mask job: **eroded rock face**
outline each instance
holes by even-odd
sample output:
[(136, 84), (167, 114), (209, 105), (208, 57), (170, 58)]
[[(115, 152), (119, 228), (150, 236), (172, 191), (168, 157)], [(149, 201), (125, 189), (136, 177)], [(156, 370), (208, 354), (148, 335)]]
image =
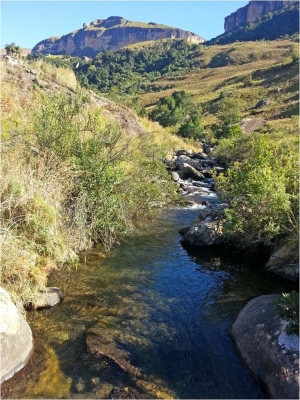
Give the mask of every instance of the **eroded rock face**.
[(227, 32), (235, 28), (248, 23), (255, 21), (264, 15), (277, 10), (281, 9), (285, 6), (294, 2), (292, 1), (250, 1), (248, 5), (239, 9), (235, 12), (225, 18), (225, 22), (224, 26), (225, 32)]
[(256, 298), (250, 301), (243, 309), (238, 316), (232, 328), (232, 335), (237, 347), (244, 362), (255, 378), (264, 383), (268, 391), (272, 398), (285, 399), (294, 399), (299, 398), (299, 337), (295, 334), (287, 336), (285, 332), (286, 323), (277, 316), (275, 303), (280, 299), (280, 295), (264, 295)]
[(0, 326), (1, 348), (1, 383), (15, 375), (15, 374), (26, 365), (31, 355), (33, 348), (32, 332), (28, 324), (20, 312), (11, 300), (9, 294), (2, 288), (0, 288)]
[(73, 56), (87, 56), (92, 57), (101, 51), (106, 50), (115, 51), (123, 47), (128, 45), (151, 40), (158, 40), (168, 38), (178, 38), (185, 39), (194, 43), (201, 43), (206, 40), (191, 32), (154, 23), (144, 23), (129, 21), (121, 17), (110, 17), (105, 20), (96, 20), (89, 24), (84, 24), (83, 28), (60, 37), (54, 37), (43, 40), (36, 45), (32, 50), (32, 54), (39, 53), (46, 54), (59, 55), (68, 53)]

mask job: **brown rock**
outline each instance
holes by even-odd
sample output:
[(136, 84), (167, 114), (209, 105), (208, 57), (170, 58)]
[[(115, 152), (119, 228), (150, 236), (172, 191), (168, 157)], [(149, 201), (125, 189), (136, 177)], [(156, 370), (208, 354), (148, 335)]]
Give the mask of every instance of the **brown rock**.
[(249, 4), (239, 9), (235, 12), (225, 18), (225, 22), (224, 26), (225, 32), (227, 32), (239, 26), (244, 25), (248, 23), (256, 21), (257, 19), (270, 12), (281, 9), (285, 6), (293, 2), (294, 1), (250, 1)]
[(95, 20), (89, 24), (85, 24), (83, 28), (60, 37), (53, 37), (39, 42), (32, 50), (32, 54), (39, 53), (46, 54), (59, 55), (68, 53), (73, 56), (85, 56), (92, 57), (101, 51), (105, 50), (116, 51), (121, 48), (128, 45), (146, 41), (158, 40), (168, 38), (178, 38), (185, 39), (194, 43), (201, 43), (205, 41), (204, 39), (194, 33), (175, 28), (157, 24), (151, 24), (129, 21), (121, 17), (110, 17), (105, 20)]

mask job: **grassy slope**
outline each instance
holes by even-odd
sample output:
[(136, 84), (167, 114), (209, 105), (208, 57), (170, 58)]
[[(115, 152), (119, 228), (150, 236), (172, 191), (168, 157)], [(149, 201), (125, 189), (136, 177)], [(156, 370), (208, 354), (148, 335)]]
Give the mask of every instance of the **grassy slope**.
[[(36, 120), (35, 112), (42, 107), (55, 106), (50, 97), (54, 94), (74, 93), (76, 81), (73, 71), (62, 68), (58, 69), (40, 61), (12, 66), (1, 60), (1, 125), (2, 153), (1, 174), (2, 178), (1, 209), (1, 252), (2, 264), (1, 285), (9, 291), (14, 302), (22, 309), (23, 304), (35, 301), (39, 290), (43, 290), (47, 284), (48, 274), (59, 266), (76, 263), (76, 253), (88, 247), (90, 239), (86, 235), (86, 227), (75, 227), (79, 221), (71, 218), (70, 210), (76, 209), (74, 202), (74, 194), (78, 188), (78, 175), (74, 174), (74, 165), (70, 159), (63, 161), (52, 151), (40, 151), (36, 143), (36, 129), (32, 128)], [(138, 203), (144, 206), (148, 187), (153, 191), (149, 195), (151, 199), (159, 198), (156, 194), (158, 186), (152, 183), (153, 174), (151, 169), (143, 175), (145, 166), (149, 160), (153, 161), (155, 156), (160, 160), (174, 149), (186, 146), (183, 140), (169, 134), (156, 124), (144, 119), (145, 132), (133, 137), (124, 129), (114, 150), (126, 151), (126, 158), (120, 164), (126, 175), (126, 181), (118, 189), (118, 196), (122, 198), (122, 191), (131, 190), (142, 191), (143, 201)], [(114, 115), (113, 102), (110, 111), (94, 99), (92, 103), (87, 103), (75, 117), (82, 122), (82, 117), (89, 111), (94, 114), (100, 106), (107, 111), (99, 115), (97, 130), (105, 132), (109, 129), (113, 129), (113, 121), (119, 121), (120, 114), (118, 105)], [(51, 122), (56, 126), (52, 116), (55, 108), (47, 113), (46, 126)], [(161, 182), (164, 188), (170, 183), (172, 187), (170, 193), (175, 195), (175, 186), (169, 179), (169, 183), (165, 181)], [(129, 124), (136, 121), (133, 113), (128, 111)], [(162, 163), (160, 167), (167, 180), (168, 177)], [(134, 203), (129, 201), (127, 196), (127, 203), (131, 208)], [(99, 154), (105, 151), (100, 145)], [(140, 180), (136, 181), (137, 170)], [(85, 131), (87, 141), (90, 135)], [(94, 211), (102, 212), (100, 207)], [(144, 187), (140, 182), (144, 178)], [(29, 72), (34, 70), (34, 75)]]
[[(298, 51), (298, 44), (287, 40), (280, 40), (276, 41), (265, 41), (241, 43), (236, 43), (228, 45), (204, 47), (193, 55), (195, 63), (200, 69), (178, 77), (164, 78), (159, 79), (156, 83), (162, 86), (169, 84), (174, 84), (175, 88), (153, 93), (139, 94), (141, 102), (147, 109), (151, 109), (161, 98), (168, 96), (175, 90), (184, 90), (193, 95), (202, 104), (204, 111), (212, 104), (219, 99), (222, 90), (233, 91), (238, 90), (247, 104), (243, 112), (244, 116), (259, 113), (261, 117), (269, 120), (287, 117), (294, 114), (298, 114), (299, 95), (298, 76), (299, 67), (297, 63), (292, 64), (293, 57)], [(266, 97), (270, 99), (270, 104), (261, 110), (254, 110), (255, 103)], [(204, 125), (210, 125), (215, 119), (211, 114), (204, 118)], [(243, 81), (252, 74), (253, 85), (247, 87)]]

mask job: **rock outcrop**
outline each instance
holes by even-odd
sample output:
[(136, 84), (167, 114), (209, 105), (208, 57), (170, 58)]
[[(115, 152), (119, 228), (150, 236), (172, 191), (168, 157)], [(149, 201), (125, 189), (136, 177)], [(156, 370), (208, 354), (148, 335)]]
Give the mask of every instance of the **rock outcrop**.
[(26, 364), (30, 358), (33, 347), (33, 342), (31, 329), (21, 313), (13, 303), (10, 298), (9, 294), (2, 288), (0, 286), (0, 326), (1, 348), (1, 383), (15, 375), (15, 373), (22, 369)]
[(288, 246), (283, 246), (275, 251), (271, 256), (268, 262), (265, 267), (266, 270), (286, 279), (296, 282), (299, 280), (299, 250), (298, 246), (293, 248), (289, 248)]
[(125, 46), (141, 42), (170, 38), (172, 39), (176, 38), (185, 39), (194, 43), (201, 43), (206, 40), (192, 32), (151, 22), (145, 23), (129, 21), (121, 17), (116, 17), (112, 16), (104, 20), (100, 19), (94, 21), (89, 24), (84, 24), (82, 29), (77, 30), (61, 37), (53, 37), (40, 41), (32, 50), (32, 54), (38, 53), (56, 55), (62, 55), (67, 53), (73, 56), (85, 56), (92, 57), (101, 51), (107, 50), (116, 51)]
[(228, 207), (226, 204), (213, 204), (215, 205), (210, 205), (200, 212), (199, 216), (197, 219), (184, 235), (181, 241), (182, 244), (195, 247), (212, 247), (221, 245), (226, 242), (223, 232), (224, 209)]
[(251, 300), (242, 310), (239, 314), (232, 328), (232, 336), (243, 360), (246, 365), (255, 378), (264, 383), (271, 397), (281, 399), (294, 399), (299, 398), (299, 337), (295, 334), (288, 336), (285, 332), (286, 322), (280, 319), (276, 312), (276, 301), (281, 297), (278, 295), (264, 295)]
[(239, 9), (235, 12), (225, 18), (224, 28), (226, 32), (230, 31), (235, 28), (255, 21), (264, 15), (274, 11), (279, 10), (288, 5), (296, 1), (291, 1), (285, 0), (287, 1), (250, 1), (249, 4)]

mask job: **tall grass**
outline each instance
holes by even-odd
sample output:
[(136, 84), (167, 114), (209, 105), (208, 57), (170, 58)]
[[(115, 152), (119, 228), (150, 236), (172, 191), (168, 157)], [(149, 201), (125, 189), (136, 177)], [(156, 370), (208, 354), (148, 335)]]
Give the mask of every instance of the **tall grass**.
[(13, 148), (8, 148), (4, 145), (2, 158), (1, 213), (1, 262), (2, 268), (1, 275), (3, 287), (7, 289), (16, 303), (22, 308), (21, 305), (34, 301), (37, 292), (45, 288), (49, 272), (69, 261), (76, 261), (74, 237), (70, 231), (70, 226), (65, 209), (65, 203), (74, 185), (74, 174), (71, 166), (68, 162), (61, 163), (51, 154), (38, 155), (30, 154), (29, 150), (23, 145), (18, 145)]
[(76, 91), (77, 85), (77, 81), (74, 73), (70, 68), (57, 67), (48, 63), (47, 63), (40, 60), (36, 61), (30, 61), (30, 67), (40, 73), (40, 77), (45, 80), (51, 80), (59, 85), (67, 88), (74, 92)]

